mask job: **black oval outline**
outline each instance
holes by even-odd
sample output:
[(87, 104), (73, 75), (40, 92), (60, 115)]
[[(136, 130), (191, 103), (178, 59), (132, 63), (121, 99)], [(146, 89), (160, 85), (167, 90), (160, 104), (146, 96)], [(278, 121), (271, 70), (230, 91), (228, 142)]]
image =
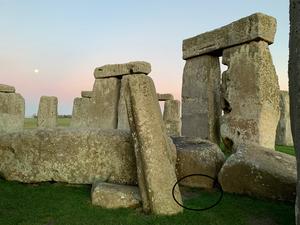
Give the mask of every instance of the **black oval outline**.
[[(175, 202), (180, 206), (185, 209), (195, 211), (204, 211), (212, 208), (219, 204), (223, 197), (223, 191), (222, 187), (218, 181), (217, 178), (214, 178), (208, 175), (204, 174), (191, 174), (184, 176), (177, 180), (177, 181), (174, 185), (172, 189), (172, 195)], [(205, 208), (195, 209), (197, 208), (190, 208), (185, 206), (178, 202), (176, 198), (174, 193), (176, 185), (178, 185), (180, 181), (181, 181), (188, 177), (192, 177), (190, 176), (201, 176), (209, 178), (213, 180), (219, 190), (220, 190), (221, 194), (217, 202), (210, 206)]]

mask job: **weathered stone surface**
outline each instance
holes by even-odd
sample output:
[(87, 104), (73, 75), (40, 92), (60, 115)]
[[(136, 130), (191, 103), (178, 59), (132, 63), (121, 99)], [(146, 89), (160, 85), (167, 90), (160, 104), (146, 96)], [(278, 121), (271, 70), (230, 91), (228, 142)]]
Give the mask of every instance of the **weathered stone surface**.
[[(177, 152), (177, 159), (176, 170), (178, 179), (191, 174), (202, 174), (207, 175), (211, 177), (216, 178), (225, 160), (224, 154), (219, 147), (219, 146), (209, 141), (198, 138), (178, 137), (172, 137), (173, 141), (176, 146)], [(180, 186), (181, 185), (192, 187), (209, 188), (213, 188), (213, 180), (203, 177), (198, 176), (194, 176), (185, 179), (180, 182)]]
[(276, 135), (276, 145), (293, 146), (293, 142), (291, 130), (290, 115), (289, 92), (285, 91), (280, 91), (280, 104), (279, 102), (280, 108), (280, 118), (277, 126)]
[(90, 127), (90, 124), (92, 124), (92, 118), (90, 115), (90, 113), (94, 104), (91, 98), (75, 98), (73, 104), (73, 108), (71, 121), (70, 126), (73, 127)]
[(117, 208), (136, 208), (140, 206), (141, 206), (141, 200), (138, 188), (137, 186), (132, 186), (115, 184), (107, 183), (101, 181), (97, 181), (93, 183), (93, 186), (91, 192), (92, 204), (95, 205), (100, 206), (104, 208), (114, 209)]
[(174, 100), (174, 99), (173, 95), (169, 93), (163, 94), (161, 94), (157, 93), (157, 97), (159, 101), (161, 101)]
[(125, 91), (127, 83), (127, 79), (122, 79), (121, 82), (120, 99), (119, 98), (118, 109), (118, 129), (124, 129), (129, 130), (130, 128), (128, 120), (128, 116), (127, 111), (125, 100)]
[(204, 33), (191, 38), (185, 39), (183, 42), (183, 59), (186, 59), (205, 54), (213, 52), (221, 56), (221, 50), (230, 47), (253, 41), (262, 40), (266, 41), (270, 44), (273, 43), (276, 30), (276, 19), (270, 16), (260, 13), (256, 13), (246, 17), (245, 17), (232, 23), (222, 27), (209, 32)]
[(47, 181), (54, 181), (81, 184), (91, 184), (96, 180), (103, 180), (111, 183), (128, 184), (135, 184), (137, 179), (136, 174), (136, 164), (131, 135), (129, 132), (114, 130), (86, 129), (82, 128), (78, 129), (55, 128), (57, 129), (45, 129), (25, 130), (21, 132), (5, 134), (0, 136), (0, 175), (9, 180), (13, 180), (28, 183)]
[[(154, 84), (151, 78), (144, 75), (127, 76), (122, 79), (127, 79), (128, 84), (126, 88), (127, 93), (125, 97), (131, 131), (134, 142), (134, 146), (137, 163), (138, 184), (143, 204), (144, 211), (150, 211), (155, 214), (174, 214), (182, 212), (182, 208), (176, 204), (172, 196), (172, 188), (176, 181), (174, 157), (176, 150), (174, 153), (174, 145), (167, 135), (160, 110), (159, 104)], [(178, 188), (174, 191), (178, 201), (181, 201), (181, 195)]]
[(222, 80), (222, 107), (224, 111), (221, 123), (221, 133), (223, 141), (226, 147), (230, 149), (232, 144), (243, 143), (253, 143), (265, 147), (273, 149), (275, 145), (276, 128), (279, 120), (279, 87), (278, 80), (267, 43), (263, 41), (259, 41), (230, 48), (224, 50), (223, 55), (223, 63), (228, 66), (228, 70), (223, 73)]
[(295, 201), (296, 192), (296, 181), (297, 177), (296, 168), (296, 162), (295, 157), (269, 149), (252, 145), (240, 145), (237, 149), (236, 153), (231, 155), (226, 161), (219, 174), (219, 181), (222, 187), (225, 192), (245, 194), (257, 197), (263, 197), (281, 200)]
[(12, 86), (7, 85), (3, 84), (0, 84), (0, 92), (5, 93), (15, 93), (15, 88)]
[(133, 74), (149, 74), (151, 71), (151, 64), (147, 62), (141, 61), (134, 61), (136, 62), (132, 62), (121, 64), (109, 64), (96, 68), (94, 72), (94, 76), (96, 79), (101, 78), (119, 76)]
[(182, 90), (182, 135), (189, 137), (199, 137), (203, 139), (207, 139), (215, 143), (219, 143), (220, 139), (219, 122), (221, 113), (220, 100), (220, 82), (221, 76), (220, 65), (218, 57), (203, 55), (203, 56), (192, 58), (187, 60), (184, 68)]
[(180, 136), (181, 134), (181, 127), (180, 108), (180, 101), (176, 100), (167, 100), (164, 105), (163, 120), (165, 124), (168, 136)]
[(24, 99), (20, 94), (16, 93), (0, 93), (0, 133), (13, 132), (23, 130), (24, 125), (25, 107), (25, 103)]
[(86, 98), (92, 98), (93, 94), (93, 92), (91, 91), (81, 91), (81, 97)]
[(37, 123), (38, 127), (43, 128), (51, 128), (56, 127), (57, 123), (57, 117), (58, 113), (57, 111), (58, 101), (57, 97), (51, 96), (42, 96), (40, 99), (38, 112), (37, 117)]

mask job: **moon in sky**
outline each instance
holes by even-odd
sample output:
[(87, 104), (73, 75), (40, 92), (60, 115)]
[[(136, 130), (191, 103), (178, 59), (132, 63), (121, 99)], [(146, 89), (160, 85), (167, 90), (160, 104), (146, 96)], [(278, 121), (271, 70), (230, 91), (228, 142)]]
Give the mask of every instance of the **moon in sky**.
[(39, 73), (39, 70), (38, 69), (34, 69), (34, 73), (37, 73), (35, 74)]

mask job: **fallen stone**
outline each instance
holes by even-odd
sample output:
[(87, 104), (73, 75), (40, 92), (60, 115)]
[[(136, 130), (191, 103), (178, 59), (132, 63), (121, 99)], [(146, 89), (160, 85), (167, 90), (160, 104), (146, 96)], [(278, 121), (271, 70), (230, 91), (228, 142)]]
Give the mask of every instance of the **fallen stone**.
[(158, 102), (159, 101), (161, 101), (174, 100), (174, 99), (173, 95), (169, 93), (163, 94), (161, 94), (157, 93)]
[(296, 183), (297, 179), (296, 166), (296, 161), (295, 157), (290, 155), (254, 145), (241, 145), (237, 147), (236, 153), (231, 155), (226, 161), (219, 174), (219, 181), (224, 191), (232, 193), (245, 194), (252, 196), (268, 198), (280, 200), (294, 201), (296, 196)]
[(57, 123), (57, 117), (58, 113), (57, 111), (58, 101), (57, 97), (51, 96), (42, 96), (40, 99), (38, 112), (37, 117), (37, 123), (38, 127), (43, 128), (51, 128), (56, 127)]
[(163, 120), (166, 127), (167, 133), (170, 136), (180, 136), (181, 134), (181, 127), (180, 108), (180, 101), (176, 100), (167, 100), (164, 105)]
[[(138, 183), (143, 203), (143, 207), (144, 211), (164, 215), (177, 214), (183, 210), (174, 200), (172, 196), (172, 189), (177, 180), (175, 172), (175, 165), (174, 160), (176, 152), (173, 144), (166, 133), (154, 84), (151, 78), (144, 75), (133, 75), (122, 78), (127, 80), (128, 84), (126, 88), (126, 93), (125, 97), (131, 131), (134, 142), (135, 155), (137, 160), (137, 165)], [(181, 203), (181, 195), (177, 186), (175, 192), (176, 199)]]
[(94, 76), (96, 79), (110, 77), (120, 76), (132, 74), (149, 74), (151, 71), (151, 66), (148, 62), (140, 61), (134, 61), (136, 62), (132, 62), (121, 64), (109, 64), (96, 68), (94, 72)]
[(279, 120), (279, 89), (278, 78), (273, 64), (271, 55), (267, 43), (263, 41), (257, 41), (223, 50), (223, 64), (228, 65), (228, 70), (222, 73), (222, 106), (224, 113), (221, 119), (221, 135), (225, 146), (230, 150), (233, 145), (242, 143), (255, 144), (267, 148), (274, 149), (275, 145), (276, 128)]
[(218, 144), (220, 141), (220, 133), (219, 122), (221, 114), (220, 99), (220, 87), (221, 73), (219, 59), (218, 57), (207, 55), (192, 58), (187, 60), (184, 68), (182, 90), (182, 135), (188, 137), (199, 137), (203, 139), (207, 139)]
[(15, 88), (12, 86), (7, 85), (3, 84), (0, 84), (0, 92), (5, 93), (15, 93)]
[[(225, 157), (219, 146), (209, 141), (198, 138), (178, 137), (172, 137), (173, 141), (176, 146), (177, 152), (177, 159), (176, 170), (178, 179), (191, 174), (202, 174), (207, 175), (216, 179), (222, 166), (225, 161)], [(197, 176), (192, 176), (183, 180), (178, 184), (190, 187), (205, 188), (213, 188), (213, 180), (205, 177)]]
[(205, 54), (214, 52), (216, 55), (221, 56), (222, 52), (221, 50), (227, 48), (237, 45), (239, 45), (253, 41), (263, 40), (270, 44), (273, 43), (276, 30), (276, 19), (270, 16), (260, 13), (256, 13), (241, 19), (222, 27), (209, 32), (204, 33), (191, 38), (185, 39), (183, 42), (183, 59), (186, 59)]
[(20, 94), (16, 93), (4, 93), (0, 92), (0, 133), (16, 132), (19, 131), (23, 130), (24, 125), (25, 109), (25, 103), (24, 99)]
[(293, 140), (291, 131), (290, 114), (289, 93), (286, 91), (280, 91), (280, 118), (277, 126), (276, 135), (276, 145), (291, 146), (293, 146)]
[(136, 184), (137, 179), (136, 170), (136, 163), (131, 136), (130, 132), (115, 130), (85, 129), (84, 128), (76, 129), (57, 128), (55, 129), (42, 129), (26, 130), (20, 132), (5, 134), (0, 136), (0, 172), (1, 176), (8, 180), (13, 180), (21, 182), (30, 183), (49, 181), (63, 182), (77, 184), (91, 184), (96, 180), (103, 180), (111, 183), (126, 184)]
[(139, 191), (137, 186), (132, 186), (115, 184), (107, 183), (101, 181), (97, 181), (93, 183), (93, 184), (91, 192), (92, 204), (95, 205), (110, 209), (123, 208), (136, 208), (140, 206), (141, 206), (141, 201)]
[(86, 98), (92, 98), (93, 94), (93, 92), (91, 91), (81, 91), (81, 97)]

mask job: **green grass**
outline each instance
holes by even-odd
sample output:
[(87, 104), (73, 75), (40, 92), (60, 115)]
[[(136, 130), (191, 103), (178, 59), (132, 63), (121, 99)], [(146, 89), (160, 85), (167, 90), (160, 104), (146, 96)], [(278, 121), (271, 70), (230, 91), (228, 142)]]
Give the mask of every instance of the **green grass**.
[[(24, 125), (25, 129), (32, 129), (37, 128), (37, 119), (35, 118), (25, 118)], [(70, 125), (71, 119), (69, 118), (58, 118), (57, 121), (57, 125), (60, 127), (68, 127)]]
[(278, 145), (275, 147), (276, 151), (277, 151), (291, 155), (295, 156), (295, 150), (293, 146), (278, 146)]
[[(90, 194), (90, 185), (73, 186), (56, 183), (52, 184), (48, 183), (44, 183), (37, 185), (23, 184), (15, 182), (9, 182), (0, 179), (0, 225), (59, 225), (95, 225), (102, 224), (109, 225), (158, 224), (191, 225), (195, 224), (200, 225), (255, 225), (265, 224), (272, 225), (287, 225), (294, 224), (294, 203), (289, 203), (261, 200), (229, 194), (225, 194), (223, 199), (220, 204), (210, 210), (199, 212), (190, 211), (186, 210), (181, 214), (174, 216), (163, 216), (145, 215), (138, 209), (123, 209), (111, 210), (105, 209), (91, 205)], [(185, 205), (197, 207), (211, 204), (219, 195), (219, 193), (201, 191), (200, 194), (193, 198), (185, 201)]]

